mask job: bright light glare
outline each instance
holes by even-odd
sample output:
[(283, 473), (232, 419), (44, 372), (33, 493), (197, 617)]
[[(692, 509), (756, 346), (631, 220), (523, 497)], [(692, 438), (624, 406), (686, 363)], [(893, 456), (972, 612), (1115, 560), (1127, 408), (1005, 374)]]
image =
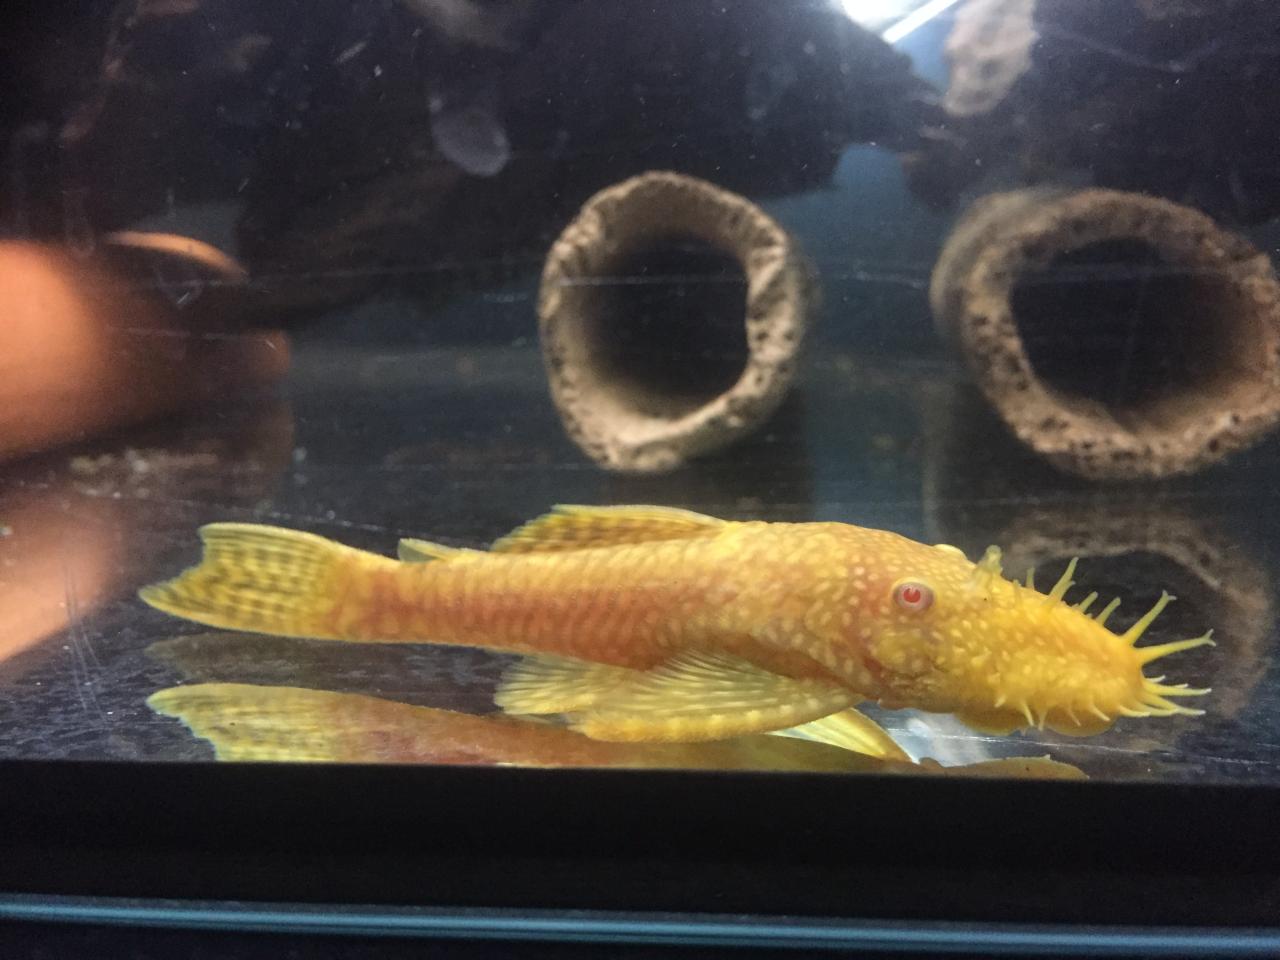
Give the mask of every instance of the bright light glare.
[(932, 0), (918, 8), (908, 15), (885, 29), (882, 33), (882, 37), (887, 43), (894, 44), (901, 40), (918, 28), (956, 4), (960, 0)]
[(900, 17), (912, 6), (912, 0), (841, 0), (841, 6), (848, 17), (864, 27), (875, 27)]
[(864, 28), (881, 31), (882, 39), (891, 44), (896, 43), (923, 25), (956, 4), (959, 0), (863, 0), (839, 0), (839, 5), (847, 16)]

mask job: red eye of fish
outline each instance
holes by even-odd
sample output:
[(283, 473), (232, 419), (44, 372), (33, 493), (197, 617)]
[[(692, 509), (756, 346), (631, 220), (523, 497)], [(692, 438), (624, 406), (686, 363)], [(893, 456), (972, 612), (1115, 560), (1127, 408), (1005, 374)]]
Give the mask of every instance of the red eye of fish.
[(915, 581), (907, 581), (897, 585), (894, 590), (893, 597), (898, 606), (908, 611), (919, 612), (927, 609), (932, 605), (934, 598), (933, 590), (926, 585)]

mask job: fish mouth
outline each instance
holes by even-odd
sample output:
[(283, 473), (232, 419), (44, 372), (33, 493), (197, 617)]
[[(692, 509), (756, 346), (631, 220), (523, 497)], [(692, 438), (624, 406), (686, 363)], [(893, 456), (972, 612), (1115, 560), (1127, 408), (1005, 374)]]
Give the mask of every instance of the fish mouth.
[[(1194, 688), (1185, 683), (1167, 684), (1165, 676), (1149, 677), (1143, 674), (1136, 689), (1128, 696), (1111, 703), (1100, 703), (1097, 699), (1078, 696), (1039, 705), (1027, 699), (1013, 700), (1002, 693), (994, 698), (993, 708), (1013, 711), (1022, 715), (1029, 727), (1043, 730), (1047, 724), (1058, 730), (1067, 720), (1081, 730), (1100, 724), (1109, 725), (1119, 717), (1201, 716), (1205, 712), (1176, 702), (1177, 698), (1200, 697), (1212, 692), (1209, 688)], [(1121, 634), (1108, 630), (1105, 624), (1121, 603), (1118, 597), (1112, 600), (1095, 615), (1090, 616), (1089, 611), (1098, 598), (1096, 590), (1070, 607), (1089, 619), (1135, 651), (1139, 671), (1150, 663), (1173, 654), (1204, 646), (1214, 646), (1211, 629), (1199, 637), (1142, 647), (1136, 645), (1161, 613), (1176, 598), (1166, 591), (1139, 620)], [(1043, 596), (1043, 602), (1050, 605), (1065, 602), (1065, 594), (1075, 583), (1073, 577), (1079, 558), (1073, 558), (1051, 590)], [(992, 548), (988, 553), (994, 555), (994, 562), (984, 558), (984, 563), (998, 571), (999, 553)], [(1027, 571), (1025, 583), (1026, 589), (1035, 590), (1034, 569)]]
[(1029, 699), (1011, 700), (1002, 696), (994, 699), (995, 710), (1025, 721), (1025, 729), (1043, 730), (1047, 728), (1069, 735), (1088, 735), (1106, 730), (1118, 719), (1175, 716), (1201, 716), (1206, 712), (1176, 703), (1173, 698), (1202, 696), (1212, 692), (1207, 688), (1192, 688), (1187, 684), (1165, 685), (1163, 676), (1153, 678), (1143, 676), (1139, 687), (1128, 699), (1115, 703), (1102, 703), (1096, 698), (1050, 702), (1040, 705)]
[[(1203, 716), (1204, 711), (1179, 704), (1177, 699), (1203, 696), (1211, 692), (1208, 688), (1193, 688), (1186, 683), (1166, 684), (1164, 676), (1148, 677), (1142, 671), (1147, 664), (1185, 650), (1214, 645), (1211, 630), (1198, 637), (1143, 647), (1136, 645), (1175, 596), (1164, 590), (1152, 607), (1129, 628), (1121, 633), (1109, 629), (1106, 624), (1121, 603), (1116, 597), (1095, 614), (1089, 614), (1099, 595), (1096, 591), (1070, 605), (1065, 594), (1075, 585), (1074, 575), (1079, 558), (1072, 558), (1059, 579), (1046, 593), (1037, 589), (1033, 568), (1027, 571), (1023, 588), (1036, 594), (1025, 602), (1044, 605), (1046, 610), (1067, 608), (1091, 621), (1129, 655), (1113, 660), (1114, 648), (1107, 658), (1111, 665), (1093, 683), (1068, 685), (1048, 683), (1023, 686), (1014, 679), (1022, 671), (1014, 666), (1008, 674), (976, 678), (973, 691), (982, 702), (971, 701), (954, 712), (973, 728), (999, 734), (1017, 729), (1051, 729), (1067, 735), (1084, 736), (1103, 732), (1121, 717)], [(989, 586), (1002, 575), (1002, 553), (992, 545), (974, 567), (973, 580), (978, 587)], [(1035, 670), (1034, 664), (1024, 664), (1029, 673)]]
[[(1206, 695), (1211, 692), (1211, 688), (1193, 688), (1185, 683), (1170, 685), (1162, 683), (1164, 676), (1149, 678), (1144, 676), (1142, 686), (1134, 702), (1128, 705), (1120, 705), (1116, 709), (1120, 715), (1131, 717), (1169, 716), (1175, 715), (1198, 716), (1205, 714), (1204, 710), (1190, 708), (1172, 701), (1169, 697), (1194, 697)], [(1203, 638), (1196, 638), (1195, 646), (1213, 643), (1207, 636)]]
[(1069, 720), (1074, 727), (1085, 728), (1098, 721), (1107, 726), (1119, 718), (1138, 718), (1175, 716), (1202, 716), (1206, 711), (1187, 707), (1169, 698), (1202, 696), (1211, 692), (1209, 688), (1193, 688), (1186, 684), (1169, 685), (1162, 683), (1164, 677), (1149, 678), (1144, 676), (1139, 688), (1128, 701), (1101, 706), (1095, 699), (1082, 704), (1059, 703), (1040, 712), (1037, 717), (1029, 707), (1022, 711), (1029, 724), (1042, 731), (1047, 723), (1056, 729), (1062, 729), (1062, 721)]

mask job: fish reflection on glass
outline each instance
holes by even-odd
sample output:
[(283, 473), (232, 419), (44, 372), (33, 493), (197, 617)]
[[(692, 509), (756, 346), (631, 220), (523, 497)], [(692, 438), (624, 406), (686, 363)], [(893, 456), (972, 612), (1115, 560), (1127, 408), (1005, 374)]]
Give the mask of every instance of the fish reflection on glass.
[(144, 588), (141, 598), (161, 610), (209, 625), (278, 635), (352, 641), (459, 644), (524, 654), (495, 697), (510, 715), (563, 715), (572, 728), (595, 739), (619, 741), (699, 741), (781, 730), (837, 714), (852, 718), (859, 702), (953, 714), (976, 729), (1000, 733), (1038, 726), (1077, 736), (1101, 732), (1118, 718), (1197, 713), (1171, 699), (1206, 693), (1143, 675), (1144, 665), (1169, 654), (1211, 643), (1209, 636), (1146, 647), (1134, 645), (1171, 598), (1167, 595), (1129, 629), (1118, 634), (1105, 627), (1115, 604), (1089, 617), (1095, 594), (1072, 606), (1065, 603), (1074, 563), (1048, 594), (1004, 578), (995, 547), (975, 565), (954, 547), (924, 545), (890, 532), (837, 523), (728, 522), (673, 508), (629, 507), (562, 507), (517, 529), (484, 552), (413, 540), (401, 541), (398, 561), (365, 552), (307, 533), (253, 524), (222, 523), (203, 527), (204, 561), (172, 581)]
[(240, 761), (418, 763), (547, 767), (656, 768), (818, 772), (1022, 777), (1040, 779), (1085, 779), (1076, 767), (1044, 758), (1008, 758), (945, 768), (929, 759), (915, 764), (904, 756), (886, 759), (801, 739), (757, 735), (703, 743), (611, 743), (594, 740), (560, 726), (502, 716), (480, 716), (406, 704), (368, 696), (298, 688), (226, 683), (210, 683), (161, 690), (147, 701), (157, 713), (182, 720), (195, 734), (211, 743), (219, 760)]

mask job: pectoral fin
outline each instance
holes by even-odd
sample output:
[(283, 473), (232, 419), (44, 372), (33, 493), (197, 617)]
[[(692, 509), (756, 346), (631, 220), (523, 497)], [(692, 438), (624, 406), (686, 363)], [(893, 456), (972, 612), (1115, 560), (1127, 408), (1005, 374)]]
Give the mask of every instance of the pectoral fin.
[(575, 659), (550, 656), (532, 656), (523, 658), (507, 671), (494, 697), (496, 705), (511, 715), (539, 715), (569, 713), (589, 709), (603, 702), (623, 685), (635, 678), (637, 671)]
[(850, 706), (861, 697), (835, 683), (814, 679), (795, 679), (771, 673), (747, 661), (724, 654), (693, 652), (681, 655), (649, 671), (637, 672), (589, 709), (571, 714), (571, 727), (595, 739), (617, 741), (703, 741), (777, 730), (806, 723)]
[(1024, 727), (1033, 726), (1022, 714), (1002, 709), (979, 710), (971, 709), (956, 712), (955, 716), (967, 726), (977, 732), (998, 736), (1006, 736)]
[(850, 708), (801, 725), (776, 732), (777, 735), (823, 743), (880, 759), (912, 762), (910, 758), (881, 726), (856, 709)]
[(957, 711), (955, 717), (976, 732), (997, 736), (1006, 736), (1020, 730), (1046, 727), (1064, 735), (1081, 737), (1095, 735), (1109, 729), (1114, 720), (1089, 714), (1077, 715), (1070, 719), (1059, 711), (1052, 711), (1038, 721), (1034, 713), (1015, 712), (1005, 709), (994, 708), (987, 710), (974, 709)]

